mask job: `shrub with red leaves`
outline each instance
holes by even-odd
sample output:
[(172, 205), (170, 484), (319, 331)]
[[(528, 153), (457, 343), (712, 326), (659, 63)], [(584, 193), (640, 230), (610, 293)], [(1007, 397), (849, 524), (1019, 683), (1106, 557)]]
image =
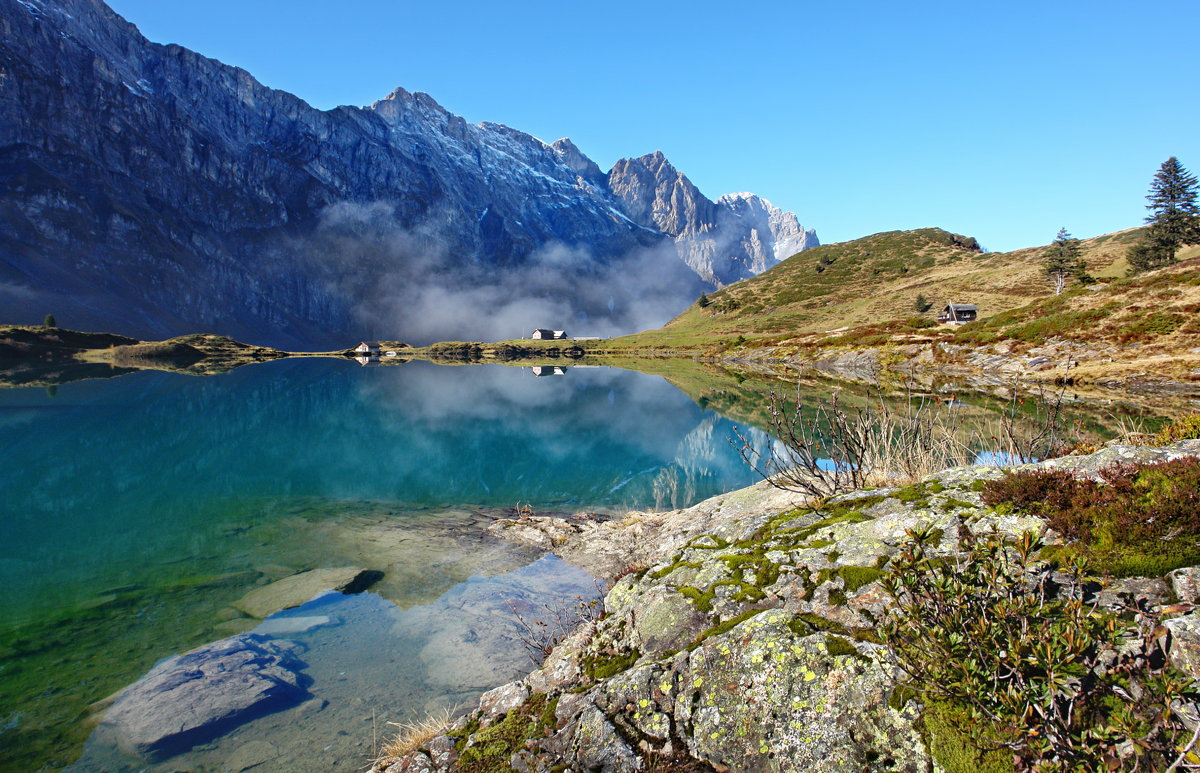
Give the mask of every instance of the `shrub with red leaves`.
[(1115, 568), (1118, 573), (1182, 566), (1200, 557), (1200, 459), (1189, 457), (1150, 464), (1113, 465), (1098, 472), (1104, 483), (1074, 477), (1071, 473), (1060, 470), (1019, 471), (985, 484), (981, 495), (985, 504), (994, 507), (1005, 505), (1047, 519), (1051, 527), (1068, 539), (1081, 542), (1090, 554), (1134, 556), (1140, 559)]

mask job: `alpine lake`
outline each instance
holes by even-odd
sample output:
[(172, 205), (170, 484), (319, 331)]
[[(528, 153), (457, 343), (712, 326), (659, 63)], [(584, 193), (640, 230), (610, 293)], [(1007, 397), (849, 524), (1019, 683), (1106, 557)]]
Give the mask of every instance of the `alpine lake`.
[[(759, 480), (730, 442), (735, 425), (760, 448), (769, 443), (768, 393), (791, 393), (795, 385), (690, 362), (645, 373), (611, 367), (540, 369), (499, 365), (442, 366), (420, 360), (370, 368), (345, 359), (301, 358), (262, 363), (207, 378), (153, 370), (51, 386), (0, 389), (0, 628), (0, 771), (352, 771), (364, 768), (397, 724), (469, 705), (483, 692), (520, 676), (533, 666), (528, 629), (539, 621), (553, 627), (604, 589), (594, 578), (541, 551), (504, 542), (486, 533), (490, 521), (524, 512), (620, 517), (628, 510), (681, 508)], [(307, 689), (306, 699), (237, 725), (165, 759), (142, 760), (123, 751), (97, 722), (112, 695), (137, 681), (162, 660), (245, 631), (297, 643)], [(371, 569), (379, 579), (361, 594), (327, 593), (297, 607), (254, 618), (238, 600), (306, 570), (341, 567)], [(1077, 427), (1092, 440), (1112, 436), (1118, 415), (1158, 418), (1154, 409), (1081, 399), (1067, 408)], [(957, 395), (963, 409), (985, 422), (1014, 404), (999, 395)], [(815, 382), (803, 387), (815, 399), (840, 389), (852, 405), (856, 387)]]

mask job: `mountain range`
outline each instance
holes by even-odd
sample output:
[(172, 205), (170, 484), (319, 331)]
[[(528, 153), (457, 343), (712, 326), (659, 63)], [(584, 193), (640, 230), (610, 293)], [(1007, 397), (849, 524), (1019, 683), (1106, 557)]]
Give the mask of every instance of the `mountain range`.
[(534, 327), (567, 327), (580, 334), (610, 334), (662, 324), (702, 293), (762, 271), (818, 241), (793, 215), (748, 192), (709, 200), (659, 152), (620, 161), (606, 174), (567, 138), (550, 144), (499, 123), (470, 124), (425, 94), (398, 89), (370, 106), (316, 110), (294, 95), (263, 86), (248, 73), (175, 45), (155, 45), (99, 0), (0, 0), (0, 307), (6, 320), (31, 322), (53, 312), (61, 324), (151, 337), (206, 330), (276, 345), (339, 345), (351, 336), (425, 338), (521, 336)]

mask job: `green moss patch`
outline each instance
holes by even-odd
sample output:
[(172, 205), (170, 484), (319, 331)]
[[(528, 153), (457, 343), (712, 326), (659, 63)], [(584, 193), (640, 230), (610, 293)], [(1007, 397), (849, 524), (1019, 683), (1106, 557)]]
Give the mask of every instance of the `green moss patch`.
[(881, 569), (873, 567), (847, 566), (841, 566), (837, 571), (843, 582), (845, 592), (852, 593), (882, 577), (884, 573)]
[(680, 568), (699, 568), (703, 565), (699, 562), (691, 561), (685, 561), (680, 558), (674, 561), (673, 563), (654, 572), (650, 573), (650, 577), (654, 579), (661, 579), (669, 575)]
[(735, 616), (721, 622), (714, 626), (702, 631), (688, 647), (688, 651), (693, 650), (707, 639), (727, 632), (741, 623), (754, 617), (765, 610), (756, 608), (745, 610)]
[(931, 703), (922, 715), (922, 722), (930, 753), (947, 773), (1013, 773), (1014, 767), (1011, 754), (1000, 750), (985, 751), (976, 746), (973, 737), (961, 729), (967, 726), (956, 708), (947, 704)]
[(826, 639), (826, 645), (828, 653), (832, 656), (861, 656), (857, 649), (851, 641), (845, 638), (837, 636), (828, 636)]
[[(478, 730), (478, 724), (470, 725), (453, 736), (458, 738), (459, 767), (476, 773), (506, 773), (512, 770), (510, 760), (513, 754), (522, 749), (527, 741), (546, 737), (554, 730), (558, 699), (550, 700), (543, 694), (533, 694), (521, 705), (509, 712), (498, 722), (482, 730)], [(468, 747), (467, 740), (473, 735), (472, 743)]]
[(594, 681), (606, 679), (626, 671), (634, 665), (641, 656), (640, 650), (635, 649), (628, 651), (610, 655), (585, 655), (581, 661), (581, 668), (587, 676)]
[(880, 643), (880, 638), (873, 630), (848, 627), (840, 623), (828, 619), (814, 613), (801, 613), (793, 616), (787, 625), (792, 632), (799, 636), (807, 636), (817, 632), (831, 633), (858, 641), (865, 641), (875, 643)]

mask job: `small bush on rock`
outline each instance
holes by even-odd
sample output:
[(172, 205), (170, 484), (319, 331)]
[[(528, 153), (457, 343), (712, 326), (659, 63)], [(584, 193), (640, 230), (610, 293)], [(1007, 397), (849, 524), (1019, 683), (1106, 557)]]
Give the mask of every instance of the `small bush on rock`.
[(1200, 414), (1191, 414), (1180, 418), (1163, 428), (1154, 436), (1153, 441), (1154, 445), (1166, 445), (1183, 440), (1200, 439)]
[(882, 631), (909, 680), (907, 685), (927, 702), (956, 708), (965, 722), (964, 732), (982, 749), (1009, 749), (1017, 771), (1167, 770), (1196, 741), (1175, 710), (1182, 703), (1195, 703), (1191, 680), (1168, 664), (1158, 642), (1166, 632), (1153, 612), (1131, 608), (1124, 617), (1101, 610), (1084, 600), (1082, 573), (1076, 568), (1065, 587), (1049, 565), (1035, 558), (1043, 543), (1030, 532), (1013, 541), (997, 533), (965, 537), (957, 559), (929, 555), (930, 536), (923, 532), (910, 532), (911, 540), (891, 563), (882, 583), (897, 604)]

